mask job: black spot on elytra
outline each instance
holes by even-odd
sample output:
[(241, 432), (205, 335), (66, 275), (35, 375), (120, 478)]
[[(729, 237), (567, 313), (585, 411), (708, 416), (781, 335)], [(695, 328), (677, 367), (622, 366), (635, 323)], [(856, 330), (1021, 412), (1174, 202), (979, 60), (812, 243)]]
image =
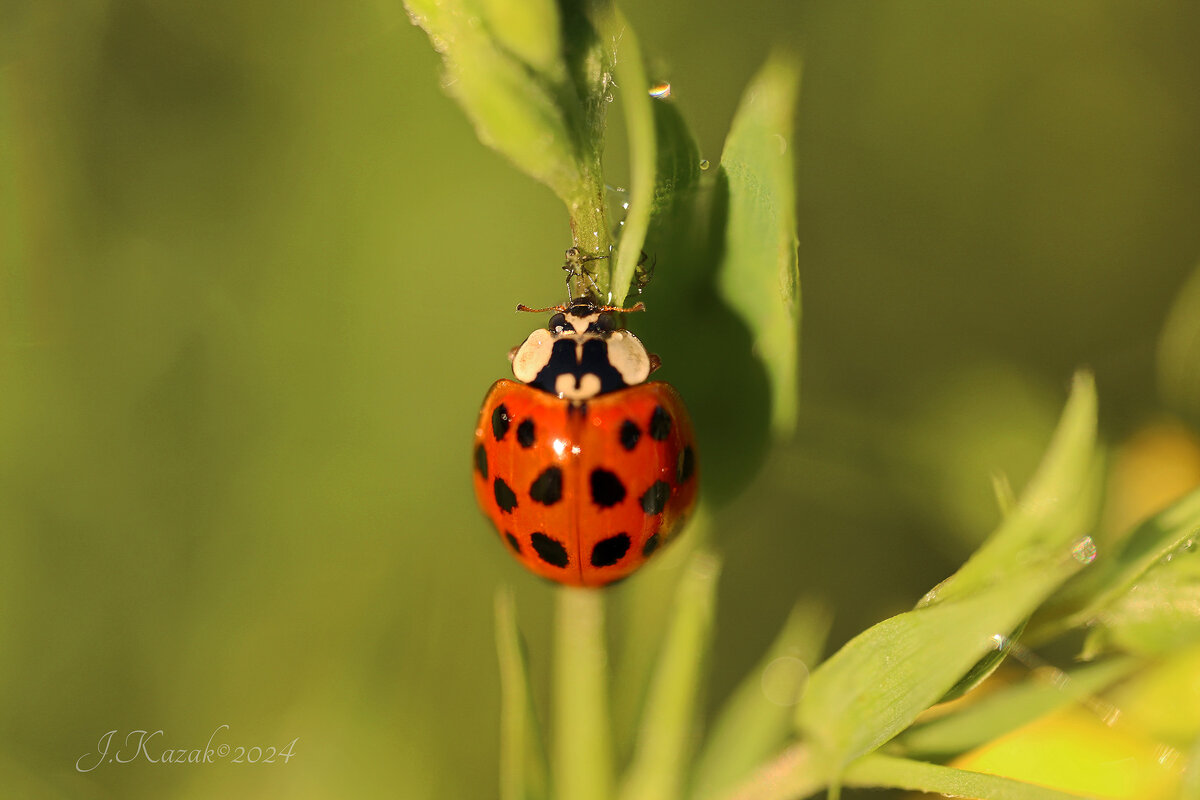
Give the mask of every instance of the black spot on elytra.
[(677, 482), (682, 484), (692, 477), (694, 472), (695, 462), (693, 448), (689, 445), (684, 448), (679, 457), (677, 468)]
[(517, 505), (517, 499), (515, 494), (509, 486), (500, 477), (496, 477), (493, 484), (495, 501), (502, 511), (510, 514)]
[(652, 438), (658, 441), (662, 441), (668, 438), (672, 427), (672, 418), (662, 405), (656, 407), (651, 417), (649, 425), (649, 432)]
[(640, 503), (646, 514), (653, 515), (658, 514), (662, 512), (670, 495), (670, 486), (667, 482), (659, 480), (655, 482), (640, 498)]
[(642, 548), (642, 553), (644, 557), (648, 557), (652, 555), (659, 546), (660, 541), (658, 533), (654, 533), (647, 539)]
[(561, 568), (568, 565), (569, 559), (565, 546), (557, 540), (541, 532), (534, 532), (531, 536), (531, 543), (535, 551), (542, 561), (553, 566)]
[(626, 495), (625, 487), (617, 475), (602, 468), (595, 468), (590, 475), (590, 487), (592, 499), (596, 505), (607, 508), (614, 506), (622, 501)]
[(635, 448), (641, 437), (641, 430), (637, 424), (631, 420), (626, 419), (623, 423), (620, 429), (619, 434), (620, 441), (625, 450), (631, 451)]
[(530, 488), (530, 496), (534, 501), (548, 506), (556, 503), (562, 498), (562, 470), (556, 466), (550, 466), (535, 479)]
[(517, 440), (521, 447), (528, 449), (535, 443), (535, 426), (532, 418), (527, 418), (518, 425), (517, 432)]
[(520, 544), (516, 537), (511, 532), (505, 532), (504, 535), (510, 548), (517, 554), (521, 554), (521, 549)]
[(614, 565), (622, 559), (630, 547), (630, 539), (627, 534), (621, 533), (597, 542), (593, 548), (590, 559), (592, 567), (605, 567)]
[(480, 444), (476, 446), (475, 455), (475, 466), (480, 475), (486, 480), (488, 476), (488, 464), (486, 452), (484, 445)]
[(499, 441), (503, 439), (509, 429), (511, 422), (507, 408), (504, 404), (501, 404), (494, 409), (492, 416), (492, 428), (495, 439)]

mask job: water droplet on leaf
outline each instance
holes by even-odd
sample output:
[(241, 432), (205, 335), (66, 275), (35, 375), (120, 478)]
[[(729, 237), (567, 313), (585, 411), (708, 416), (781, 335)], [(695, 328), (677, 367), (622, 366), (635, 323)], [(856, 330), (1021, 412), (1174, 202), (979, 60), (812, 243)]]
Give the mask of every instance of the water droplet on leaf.
[(1072, 557), (1079, 562), (1086, 565), (1092, 563), (1095, 559), (1097, 555), (1097, 548), (1093, 539), (1089, 536), (1085, 536), (1077, 542), (1072, 549)]

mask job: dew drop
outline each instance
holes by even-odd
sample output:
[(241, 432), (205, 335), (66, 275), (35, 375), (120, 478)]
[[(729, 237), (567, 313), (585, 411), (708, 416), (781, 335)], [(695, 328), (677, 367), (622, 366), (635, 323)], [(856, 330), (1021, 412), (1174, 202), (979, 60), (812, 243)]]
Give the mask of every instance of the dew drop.
[(1085, 536), (1077, 542), (1072, 549), (1072, 557), (1079, 562), (1086, 565), (1091, 564), (1095, 559), (1097, 555), (1097, 548), (1093, 539), (1089, 536)]
[(663, 99), (670, 97), (671, 93), (671, 84), (668, 82), (661, 82), (656, 84), (649, 89), (649, 94), (652, 98)]
[(702, 159), (699, 164), (699, 168), (703, 171), (709, 169), (710, 163), (707, 159)]

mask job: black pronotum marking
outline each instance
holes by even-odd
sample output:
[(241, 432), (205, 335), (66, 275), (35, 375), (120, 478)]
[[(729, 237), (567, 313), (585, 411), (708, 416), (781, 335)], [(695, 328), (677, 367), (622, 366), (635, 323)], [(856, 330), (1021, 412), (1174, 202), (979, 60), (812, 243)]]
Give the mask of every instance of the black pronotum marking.
[(595, 468), (590, 475), (590, 487), (592, 499), (595, 504), (604, 508), (615, 506), (625, 498), (626, 494), (625, 487), (617, 475), (610, 471), (600, 468)]
[(591, 565), (595, 567), (605, 567), (614, 565), (622, 559), (630, 547), (630, 539), (627, 534), (621, 533), (597, 542), (593, 548), (590, 559)]
[(688, 444), (680, 454), (677, 467), (677, 481), (682, 484), (692, 477), (694, 471), (695, 463), (694, 453), (692, 447)]
[(517, 499), (515, 494), (509, 486), (500, 477), (496, 477), (494, 481), (494, 493), (495, 501), (502, 511), (510, 514), (517, 505)]
[(531, 543), (535, 551), (542, 561), (553, 566), (561, 568), (567, 566), (569, 562), (569, 557), (565, 546), (559, 541), (541, 532), (534, 532), (531, 536)]
[(486, 480), (488, 476), (488, 464), (486, 452), (484, 445), (480, 444), (476, 446), (475, 455), (475, 464), (476, 468), (482, 477)]
[(528, 449), (534, 445), (535, 441), (535, 426), (532, 418), (527, 418), (518, 425), (517, 432), (517, 440), (521, 447)]
[(521, 549), (518, 539), (510, 532), (505, 532), (504, 535), (510, 548), (517, 554), (521, 554)]
[(621, 444), (625, 450), (632, 451), (638, 443), (641, 437), (641, 430), (637, 424), (631, 420), (627, 419), (621, 425), (619, 433), (619, 437)]
[(659, 546), (660, 541), (658, 533), (654, 533), (646, 540), (642, 548), (642, 553), (644, 557), (648, 557), (652, 555)]
[(535, 479), (530, 488), (530, 496), (534, 501), (548, 506), (556, 503), (562, 498), (562, 490), (563, 478), (561, 469), (556, 466), (551, 466), (546, 469)]
[(670, 486), (667, 482), (660, 480), (654, 483), (640, 498), (640, 503), (645, 513), (651, 515), (658, 514), (662, 512), (670, 495)]
[(495, 439), (498, 441), (502, 440), (510, 427), (511, 421), (507, 408), (504, 404), (501, 404), (494, 409), (492, 416), (492, 428)]
[(657, 441), (662, 441), (668, 438), (672, 427), (672, 419), (670, 415), (662, 405), (655, 408), (650, 420), (649, 427), (650, 436)]
[(558, 377), (565, 374), (573, 376), (577, 386), (584, 375), (593, 374), (600, 380), (599, 394), (615, 391), (624, 388), (628, 385), (609, 360), (606, 341), (598, 338), (588, 340), (583, 344), (581, 356), (577, 358), (575, 336), (557, 339), (552, 346), (550, 360), (528, 385), (556, 395)]

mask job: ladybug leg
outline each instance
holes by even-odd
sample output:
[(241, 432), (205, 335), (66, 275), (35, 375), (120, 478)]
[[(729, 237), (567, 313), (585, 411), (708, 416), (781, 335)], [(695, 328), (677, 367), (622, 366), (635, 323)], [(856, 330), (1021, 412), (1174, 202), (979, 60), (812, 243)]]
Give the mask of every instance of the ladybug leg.
[(651, 374), (658, 370), (662, 365), (661, 358), (656, 354), (648, 353), (649, 363), (649, 370)]

